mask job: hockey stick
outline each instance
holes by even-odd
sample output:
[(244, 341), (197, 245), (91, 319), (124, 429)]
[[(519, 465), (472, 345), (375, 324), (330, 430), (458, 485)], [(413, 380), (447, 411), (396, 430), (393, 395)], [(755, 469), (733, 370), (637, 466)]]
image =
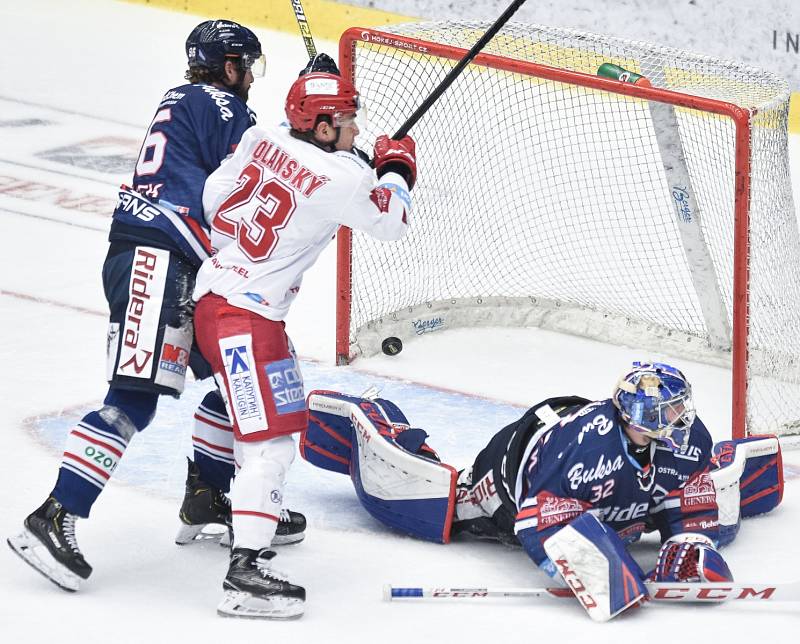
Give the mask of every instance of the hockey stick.
[(291, 4), (309, 57), (313, 59), (316, 56), (317, 52), (313, 38), (302, 4), (301, 0), (291, 0)]
[(483, 35), (431, 93), (427, 98), (396, 132), (392, 137), (395, 141), (403, 138), (436, 101), (452, 84), (465, 68), (507, 22), (526, 0), (515, 0), (489, 28)]
[[(796, 581), (778, 584), (760, 584), (733, 582), (729, 583), (668, 583), (647, 581), (646, 584), (651, 600), (660, 601), (698, 603), (717, 603), (735, 600), (749, 600), (800, 601), (800, 581)], [(425, 587), (398, 587), (387, 584), (384, 588), (384, 599), (388, 601), (410, 599), (496, 598), (534, 597), (573, 597), (572, 591), (567, 587), (531, 588), (449, 588)]]

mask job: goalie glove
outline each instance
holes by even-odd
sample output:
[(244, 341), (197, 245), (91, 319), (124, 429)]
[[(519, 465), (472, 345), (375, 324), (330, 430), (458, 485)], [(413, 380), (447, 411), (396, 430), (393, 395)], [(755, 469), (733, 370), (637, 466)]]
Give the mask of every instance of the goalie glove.
[(694, 533), (681, 533), (670, 538), (662, 545), (655, 570), (649, 575), (653, 580), (659, 582), (727, 582), (734, 580), (727, 564), (710, 539), (702, 534)]
[(409, 189), (413, 188), (416, 178), (417, 171), (416, 162), (416, 149), (414, 140), (408, 135), (399, 140), (390, 139), (387, 135), (382, 135), (377, 138), (374, 147), (374, 158), (373, 163), (379, 178), (389, 172), (395, 172), (399, 174), (405, 179)]
[(300, 71), (299, 77), (312, 72), (321, 72), (328, 73), (340, 76), (340, 71), (336, 63), (331, 57), (324, 53), (319, 53), (310, 59), (306, 66)]

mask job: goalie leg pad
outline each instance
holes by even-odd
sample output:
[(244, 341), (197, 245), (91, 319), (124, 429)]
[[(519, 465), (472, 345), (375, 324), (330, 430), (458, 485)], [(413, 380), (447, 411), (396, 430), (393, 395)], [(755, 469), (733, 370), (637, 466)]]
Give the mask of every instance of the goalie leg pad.
[(603, 622), (607, 621), (647, 596), (643, 572), (627, 551), (624, 544), (615, 532), (599, 521), (594, 514), (584, 513), (545, 541), (544, 549), (568, 585), (594, 621)]
[(723, 441), (714, 445), (712, 461), (715, 467), (710, 474), (715, 484), (720, 523), (719, 545), (725, 545), (733, 540), (737, 534), (741, 518), (746, 518), (771, 511), (781, 503), (783, 492), (783, 472), (780, 443), (775, 436), (760, 436), (735, 440)]
[(350, 462), (353, 438), (353, 427), (349, 417), (349, 404), (357, 404), (363, 399), (335, 392), (314, 390), (308, 395), (309, 420), (307, 429), (301, 435), (299, 448), (302, 458), (320, 468), (344, 474), (350, 474)]
[(332, 392), (314, 391), (309, 396), (310, 423), (301, 440), (301, 455), (308, 461), (323, 468), (350, 474), (359, 500), (371, 515), (388, 526), (419, 538), (444, 543), (449, 541), (455, 503), (455, 486), (457, 475), (456, 470), (429, 457), (424, 443), (412, 452), (404, 444), (416, 448), (421, 434), (413, 433), (414, 441), (405, 441), (399, 438), (409, 429), (402, 412), (387, 401), (365, 399)]

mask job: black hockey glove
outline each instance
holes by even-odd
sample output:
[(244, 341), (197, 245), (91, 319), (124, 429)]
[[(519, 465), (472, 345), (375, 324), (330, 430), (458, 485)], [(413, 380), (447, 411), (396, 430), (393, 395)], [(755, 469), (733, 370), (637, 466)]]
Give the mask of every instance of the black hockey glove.
[(340, 72), (336, 63), (331, 57), (324, 53), (319, 53), (312, 58), (310, 58), (308, 63), (304, 69), (300, 72), (299, 76), (302, 76), (308, 73), (315, 72), (321, 72), (333, 74), (339, 76)]

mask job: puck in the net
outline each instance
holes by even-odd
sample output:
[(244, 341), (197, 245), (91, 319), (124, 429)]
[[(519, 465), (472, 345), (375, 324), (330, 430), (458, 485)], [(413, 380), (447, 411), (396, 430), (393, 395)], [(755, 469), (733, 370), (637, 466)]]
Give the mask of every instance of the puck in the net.
[(388, 337), (383, 340), (382, 345), (382, 350), (384, 354), (391, 356), (397, 355), (401, 352), (403, 347), (402, 342), (399, 338), (395, 337)]

